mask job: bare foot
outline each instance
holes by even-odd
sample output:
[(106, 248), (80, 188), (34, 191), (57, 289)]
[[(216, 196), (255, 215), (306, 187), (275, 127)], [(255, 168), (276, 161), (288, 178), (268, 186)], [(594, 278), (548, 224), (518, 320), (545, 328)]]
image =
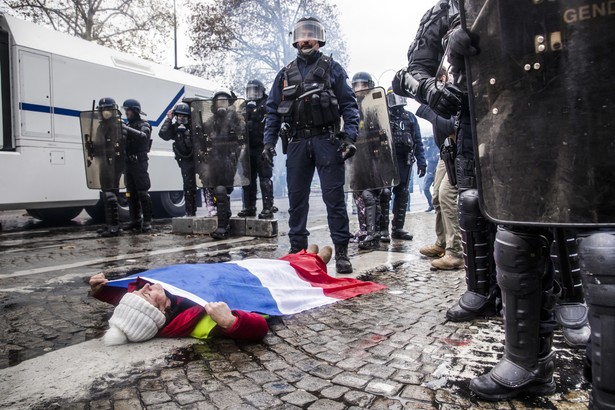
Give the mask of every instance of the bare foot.
[(318, 254), (324, 262), (326, 264), (328, 264), (331, 259), (333, 251), (333, 250), (331, 246), (324, 246), (318, 253)]
[(319, 250), (319, 249), (318, 245), (314, 244), (310, 244), (307, 248), (306, 251), (307, 253), (311, 253), (318, 254)]

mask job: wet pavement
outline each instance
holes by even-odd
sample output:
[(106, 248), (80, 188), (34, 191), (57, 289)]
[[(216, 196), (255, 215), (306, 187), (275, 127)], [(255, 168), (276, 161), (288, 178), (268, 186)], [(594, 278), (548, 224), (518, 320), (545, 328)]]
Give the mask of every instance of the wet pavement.
[[(581, 375), (583, 351), (567, 349), (558, 330), (555, 340), (557, 393), (551, 396), (496, 403), (481, 402), (467, 390), (469, 381), (495, 364), (502, 352), (503, 328), (501, 319), (479, 320), (472, 323), (452, 323), (445, 320), (445, 311), (465, 289), (463, 270), (449, 272), (431, 271), (428, 258), (419, 257), (418, 248), (433, 241), (434, 214), (421, 211), (427, 207), (413, 196), (413, 207), (419, 211), (407, 214), (407, 227), (416, 235), (413, 241), (395, 241), (373, 252), (359, 252), (353, 243), (349, 248), (356, 276), (387, 285), (389, 289), (291, 316), (271, 319), (269, 336), (260, 344), (247, 344), (226, 340), (202, 342), (189, 339), (153, 341), (121, 347), (105, 347), (98, 338), (104, 332), (112, 307), (87, 296), (87, 278), (100, 271), (114, 277), (175, 263), (216, 262), (256, 257), (271, 258), (282, 256), (288, 249), (286, 212), (278, 212), (281, 236), (270, 239), (243, 237), (213, 242), (209, 237), (171, 234), (170, 220), (157, 220), (152, 234), (98, 239), (95, 226), (83, 215), (69, 226), (56, 227), (37, 222), (19, 212), (0, 212), (0, 241), (0, 408), (151, 409), (183, 408), (206, 409), (456, 409), (475, 408), (508, 409), (545, 408), (564, 409), (587, 409), (590, 386)], [(324, 207), (319, 197), (312, 197), (309, 221), (310, 241), (322, 245), (330, 244)], [(351, 217), (352, 229), (357, 229), (356, 216)], [(283, 210), (287, 208), (281, 199), (277, 205)], [(234, 214), (241, 205), (233, 202)]]

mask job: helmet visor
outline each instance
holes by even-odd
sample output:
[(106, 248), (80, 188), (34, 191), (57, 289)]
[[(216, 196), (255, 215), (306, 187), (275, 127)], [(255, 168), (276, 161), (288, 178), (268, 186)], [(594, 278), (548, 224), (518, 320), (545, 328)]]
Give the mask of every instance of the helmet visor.
[(257, 100), (261, 99), (264, 95), (264, 92), (262, 88), (257, 84), (248, 84), (246, 87), (246, 98), (249, 100)]
[(358, 92), (356, 91), (366, 90), (370, 88), (370, 83), (367, 81), (361, 80), (357, 80), (352, 83), (353, 91)]
[(405, 106), (407, 103), (407, 99), (392, 92), (388, 92), (390, 93), (387, 93), (387, 102), (389, 107), (401, 106)]
[(292, 38), (292, 44), (296, 44), (297, 42), (302, 41), (314, 40), (320, 42), (326, 42), (325, 30), (323, 25), (319, 22), (314, 21), (310, 20), (305, 21), (301, 21), (296, 23), (294, 28), (291, 34)]

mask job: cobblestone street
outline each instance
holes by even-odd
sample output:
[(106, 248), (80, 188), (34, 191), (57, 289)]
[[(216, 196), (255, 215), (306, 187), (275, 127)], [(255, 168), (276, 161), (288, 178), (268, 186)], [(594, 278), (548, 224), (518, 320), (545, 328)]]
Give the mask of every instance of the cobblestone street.
[[(213, 243), (210, 238), (170, 234), (170, 220), (157, 221), (154, 234), (103, 239), (96, 238), (96, 226), (82, 221), (68, 227), (56, 228), (34, 224), (26, 229), (16, 229), (13, 220), (2, 219), (4, 230), (0, 235), (0, 314), (0, 408), (76, 409), (341, 409), (527, 409), (531, 408), (587, 409), (590, 385), (582, 378), (582, 351), (571, 350), (563, 343), (560, 332), (556, 332), (557, 367), (556, 372), (557, 394), (540, 398), (523, 397), (515, 401), (495, 403), (481, 402), (468, 389), (469, 381), (495, 364), (502, 352), (503, 330), (501, 318), (464, 323), (447, 322), (445, 312), (465, 290), (464, 271), (431, 271), (429, 258), (419, 257), (418, 248), (433, 241), (434, 214), (418, 211), (407, 214), (407, 225), (416, 237), (410, 242), (394, 241), (373, 252), (360, 252), (351, 244), (351, 257), (357, 277), (386, 285), (387, 289), (302, 313), (270, 319), (270, 331), (263, 343), (247, 344), (221, 339), (203, 342), (188, 339), (167, 341), (159, 345), (147, 341), (156, 364), (136, 359), (128, 370), (107, 371), (104, 362), (128, 357), (138, 346), (105, 347), (97, 338), (104, 332), (112, 307), (87, 296), (87, 277), (102, 270), (112, 277), (173, 263), (226, 261), (255, 257), (273, 258), (283, 255), (289, 248), (285, 233), (274, 239), (237, 238)], [(87, 348), (99, 350), (101, 370), (89, 370), (91, 381), (60, 396), (35, 388), (46, 378), (53, 379), (56, 368), (47, 364), (54, 354), (83, 351)], [(312, 197), (310, 216), (311, 243), (330, 244), (323, 202)], [(17, 376), (35, 368), (41, 379), (25, 382)], [(279, 212), (280, 232), (287, 231), (286, 212)], [(356, 216), (351, 216), (352, 228), (356, 228)], [(336, 272), (331, 262), (328, 272)]]

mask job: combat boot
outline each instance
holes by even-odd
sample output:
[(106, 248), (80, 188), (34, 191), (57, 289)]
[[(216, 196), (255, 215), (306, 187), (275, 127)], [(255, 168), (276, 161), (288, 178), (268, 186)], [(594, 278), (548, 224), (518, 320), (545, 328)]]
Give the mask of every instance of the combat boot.
[(464, 262), (462, 258), (451, 254), (445, 254), (443, 257), (436, 259), (431, 262), (431, 266), (436, 269), (441, 270), (451, 270), (462, 269), (464, 266)]
[(376, 234), (376, 222), (377, 213), (376, 199), (373, 194), (373, 192), (365, 191), (362, 193), (364, 204), (364, 217), (367, 236), (361, 241), (359, 243), (358, 247), (362, 250), (374, 250), (378, 245), (378, 238)]
[(393, 207), (393, 218), (392, 225), (391, 238), (395, 239), (408, 240), (412, 240), (414, 236), (403, 229), (405, 223), (406, 213), (406, 208), (408, 204), (408, 193), (409, 192), (405, 191), (395, 196)]
[(123, 229), (133, 231), (137, 230), (141, 231), (143, 221), (141, 211), (141, 203), (139, 200), (138, 194), (136, 192), (132, 193), (127, 193), (127, 197), (129, 208), (130, 222)]
[(119, 215), (119, 207), (117, 197), (115, 193), (109, 192), (104, 192), (104, 207), (105, 213), (106, 227), (100, 234), (101, 237), (112, 237), (121, 235), (122, 231), (120, 226)]
[(354, 272), (348, 256), (348, 244), (335, 244), (336, 272), (342, 274), (348, 274)]
[(139, 199), (141, 203), (142, 210), (143, 214), (143, 222), (141, 232), (146, 233), (151, 232), (152, 228), (152, 222), (153, 214), (152, 201), (150, 196), (147, 191), (138, 191)]
[(290, 246), (289, 254), (294, 254), (300, 252), (300, 251), (308, 248), (308, 244), (307, 237), (294, 237), (290, 239), (290, 243), (291, 247)]
[(215, 239), (227, 239), (230, 235), (230, 219), (231, 215), (230, 204), (230, 199), (225, 187), (217, 187), (215, 191), (215, 201), (217, 209), (217, 227), (215, 231), (211, 233), (211, 237)]
[(440, 258), (440, 257), (444, 256), (445, 252), (445, 248), (442, 247), (436, 244), (432, 244), (421, 248), (419, 250), (420, 253), (428, 257)]
[(261, 179), (260, 184), (263, 204), (263, 208), (261, 212), (258, 216), (259, 219), (273, 219), (273, 184), (270, 178)]
[(248, 217), (252, 217), (256, 216), (256, 205), (255, 194), (254, 197), (254, 202), (252, 199), (253, 194), (252, 193), (252, 189), (256, 189), (251, 186), (243, 186), (243, 200), (244, 208), (238, 212), (237, 216), (243, 218)]

